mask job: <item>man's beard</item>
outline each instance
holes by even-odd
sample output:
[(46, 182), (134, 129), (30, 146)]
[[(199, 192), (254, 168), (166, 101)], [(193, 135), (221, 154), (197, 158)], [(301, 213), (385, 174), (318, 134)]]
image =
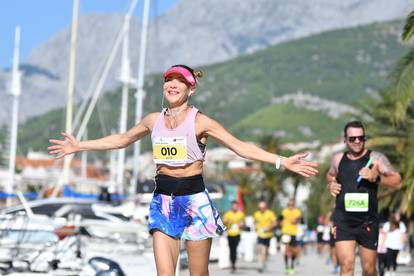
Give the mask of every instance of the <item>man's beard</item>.
[(351, 155), (358, 156), (362, 154), (365, 149), (363, 146), (362, 146), (360, 150), (358, 151), (356, 151), (350, 147), (348, 147), (349, 152)]

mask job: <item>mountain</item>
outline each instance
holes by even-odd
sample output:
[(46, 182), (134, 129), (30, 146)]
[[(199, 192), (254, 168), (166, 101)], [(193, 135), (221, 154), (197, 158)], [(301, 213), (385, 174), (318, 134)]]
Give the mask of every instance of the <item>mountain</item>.
[[(218, 120), (226, 127), (246, 138), (253, 139), (259, 134), (266, 134), (272, 129), (282, 131), (277, 133), (271, 133), (282, 138), (284, 133), (305, 139), (336, 140), (336, 130), (349, 116), (343, 117), (348, 113), (354, 114), (358, 112), (359, 103), (380, 89), (386, 87), (388, 75), (397, 61), (410, 47), (399, 44), (398, 36), (402, 25), (401, 20), (326, 32), (297, 40), (287, 42), (224, 62), (200, 68), (205, 71), (205, 77), (200, 79), (199, 86), (191, 102), (203, 112)], [(63, 109), (56, 109), (42, 116), (30, 118), (21, 128), (19, 135), (19, 142), (22, 152), (31, 147), (37, 150), (46, 148), (47, 138), (55, 136), (63, 129), (65, 114)], [(117, 130), (120, 104), (120, 90), (118, 89), (100, 98), (90, 124), (88, 134), (90, 138), (98, 137), (109, 133), (111, 129)], [(146, 96), (144, 106), (144, 113), (160, 110), (162, 79), (160, 73), (147, 76), (145, 85)], [(134, 104), (131, 90), (129, 106), (129, 127), (134, 123)], [(327, 132), (323, 129), (328, 125), (333, 131)], [(146, 140), (146, 150), (150, 146)], [(293, 116), (287, 111), (294, 111)]]
[(340, 137), (342, 129), (347, 120), (347, 116), (342, 116), (337, 118), (333, 118), (324, 113), (299, 107), (289, 103), (282, 104), (274, 104), (263, 108), (245, 117), (231, 128), (232, 132), (245, 139), (251, 141), (259, 141), (261, 137), (268, 135), (279, 138), (283, 142), (294, 142), (313, 141), (317, 140), (321, 142), (332, 142), (336, 140)]
[[(404, 17), (414, 6), (409, 0), (344, 0), (340, 1), (324, 0), (305, 1), (301, 0), (208, 0), (182, 0), (166, 13), (150, 23), (146, 72), (161, 72), (172, 64), (183, 63), (191, 65), (203, 65), (221, 62), (286, 41), (329, 30)], [(21, 98), (21, 119), (24, 120), (31, 116), (43, 113), (54, 108), (64, 106), (66, 101), (66, 88), (69, 53), (70, 27), (56, 34), (43, 44), (35, 48), (22, 67), (23, 75), (23, 90)], [(93, 84), (105, 61), (117, 33), (120, 29), (123, 16), (119, 14), (88, 14), (80, 17), (79, 22), (76, 88), (75, 101), (79, 101)], [(139, 23), (134, 18), (131, 29), (131, 48), (132, 70), (136, 74), (139, 46)], [(3, 92), (0, 96), (0, 125), (9, 120), (10, 108), (10, 98)], [(105, 86), (105, 90), (110, 90), (119, 84), (118, 77), (120, 59), (119, 53)], [(6, 91), (9, 77), (9, 70), (2, 70), (0, 74), (0, 91)]]
[[(153, 57), (157, 57), (155, 67), (149, 63), (150, 70), (161, 71), (172, 64), (183, 63), (194, 65), (203, 65), (227, 60), (246, 53), (251, 53), (279, 43), (325, 31), (390, 20), (405, 17), (414, 5), (407, 0), (343, 0), (339, 1), (325, 0), (314, 0), (310, 1), (296, 0), (208, 0), (189, 0), (181, 2), (167, 13), (159, 18), (154, 26), (158, 28), (157, 32), (152, 32), (152, 38), (158, 33), (159, 37), (158, 43), (154, 43), (150, 48), (149, 60)], [(160, 53), (167, 53), (167, 55), (160, 55)]]

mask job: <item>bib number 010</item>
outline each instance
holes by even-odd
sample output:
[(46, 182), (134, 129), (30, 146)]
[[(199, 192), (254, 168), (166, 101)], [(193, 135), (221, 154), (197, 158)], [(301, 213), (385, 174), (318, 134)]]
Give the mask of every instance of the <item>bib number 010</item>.
[(162, 147), (160, 150), (162, 155), (165, 156), (176, 156), (177, 154), (177, 149), (174, 147)]
[(187, 141), (186, 137), (153, 137), (153, 152), (154, 162), (157, 164), (166, 164), (168, 165), (183, 164), (187, 163)]

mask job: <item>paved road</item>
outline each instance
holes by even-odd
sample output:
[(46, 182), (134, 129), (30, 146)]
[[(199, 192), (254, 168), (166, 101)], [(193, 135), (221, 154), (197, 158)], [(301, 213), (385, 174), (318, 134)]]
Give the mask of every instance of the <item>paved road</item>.
[[(242, 276), (263, 275), (284, 275), (283, 270), (284, 266), (283, 261), (283, 257), (280, 252), (275, 255), (271, 256), (268, 262), (266, 271), (260, 274), (257, 270), (257, 263), (249, 263), (241, 261), (239, 263), (239, 270), (233, 274), (230, 273), (229, 269), (220, 269), (216, 263), (209, 266), (211, 276), (238, 275)], [(296, 269), (296, 275), (311, 276), (334, 276), (332, 265), (326, 263), (326, 257), (322, 257), (313, 252), (309, 252), (306, 256), (302, 256)], [(397, 275), (414, 275), (414, 266), (398, 266)], [(357, 260), (355, 275), (361, 275), (359, 260)], [(185, 276), (189, 275), (188, 270), (185, 270), (181, 272), (180, 276)]]

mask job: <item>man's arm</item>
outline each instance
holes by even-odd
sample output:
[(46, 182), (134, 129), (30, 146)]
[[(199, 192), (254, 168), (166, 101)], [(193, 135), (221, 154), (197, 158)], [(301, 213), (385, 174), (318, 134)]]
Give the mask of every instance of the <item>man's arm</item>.
[(296, 225), (297, 224), (299, 223), (302, 217), (302, 211), (301, 213), (300, 209), (296, 209), (297, 211), (297, 212), (293, 218), (291, 219), (291, 223)]
[(275, 213), (273, 213), (273, 215), (271, 229), (274, 229), (277, 225), (277, 218)]
[(340, 192), (341, 190), (341, 186), (337, 181), (336, 179), (338, 171), (339, 163), (343, 155), (343, 153), (336, 153), (333, 157), (331, 163), (330, 168), (327, 173), (326, 178), (328, 184), (328, 188), (332, 196), (336, 197)]
[(402, 180), (400, 175), (398, 171), (395, 170), (388, 159), (385, 155), (379, 152), (372, 152), (371, 155), (373, 157), (374, 161), (374, 165), (376, 165), (380, 178), (380, 182), (378, 183), (382, 185), (385, 187), (389, 188), (400, 189), (402, 186)]
[(229, 223), (228, 212), (226, 212), (223, 217), (223, 222), (226, 227), (230, 226), (229, 225)]
[(243, 214), (241, 221), (239, 223), (239, 227), (244, 227), (245, 225), (245, 215)]

